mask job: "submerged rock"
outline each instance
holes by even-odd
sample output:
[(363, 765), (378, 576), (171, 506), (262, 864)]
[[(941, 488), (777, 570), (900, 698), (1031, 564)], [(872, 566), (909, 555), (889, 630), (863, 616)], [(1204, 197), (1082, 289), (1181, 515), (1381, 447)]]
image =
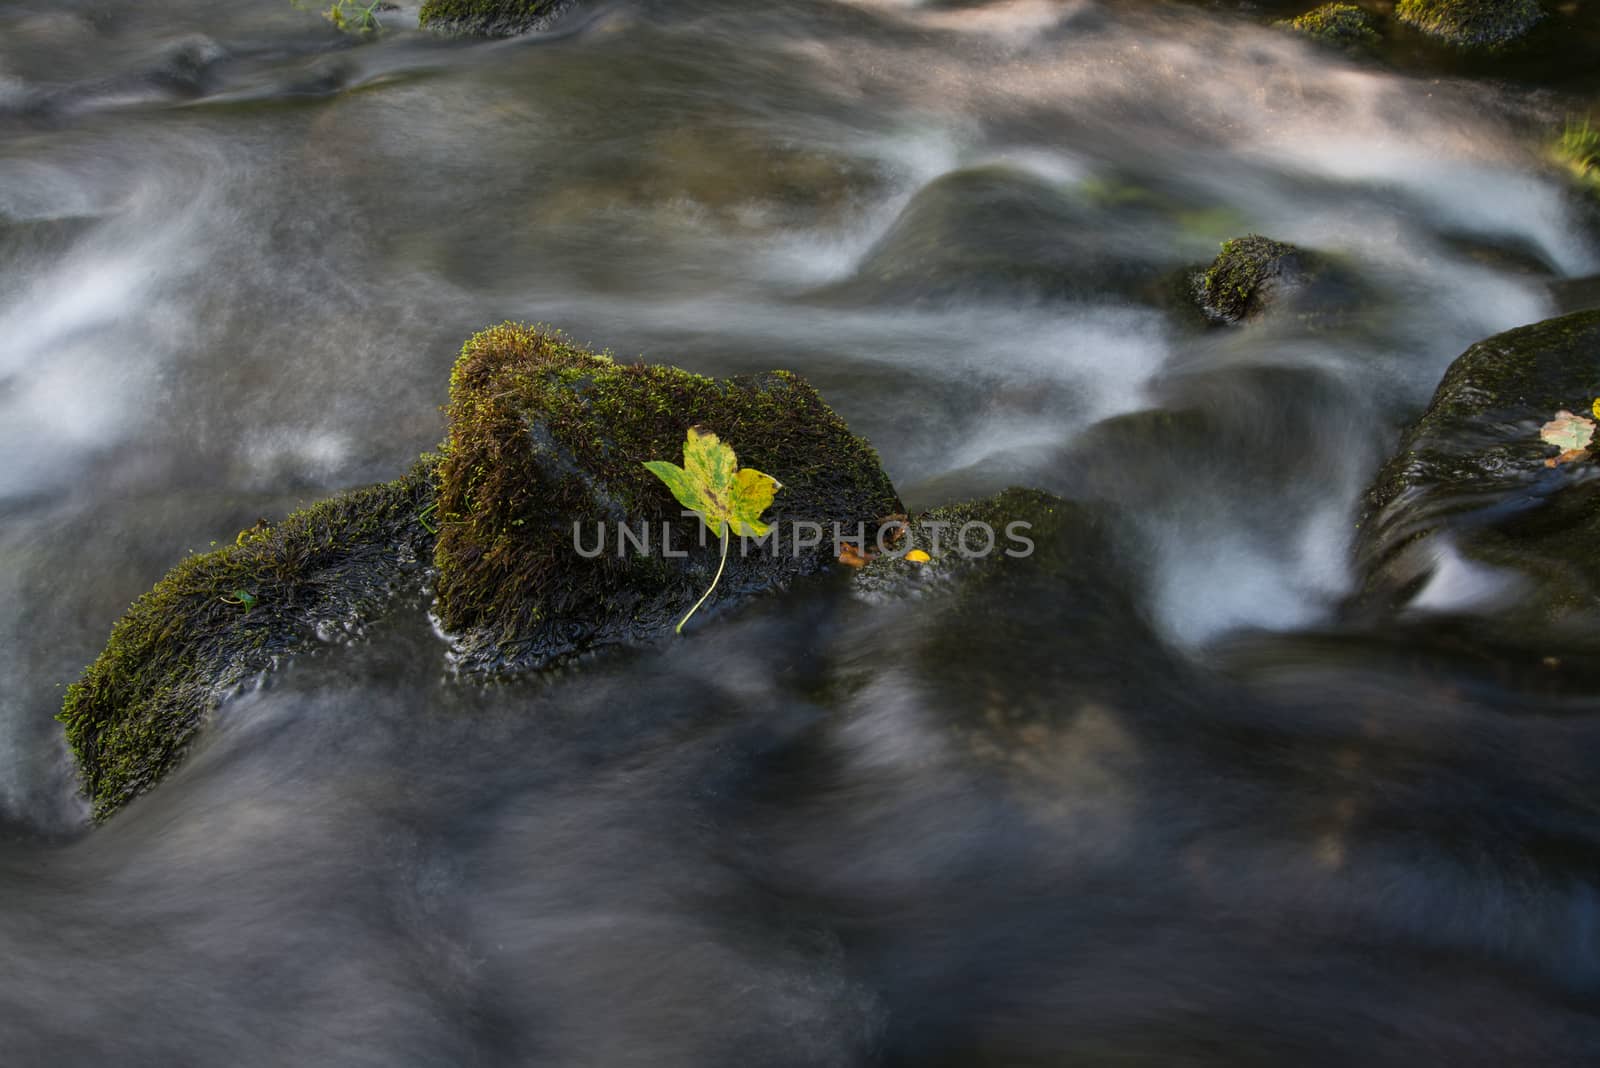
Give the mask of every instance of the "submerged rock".
[[(717, 381), (672, 367), (618, 363), (580, 348), (558, 335), (506, 323), (469, 339), (452, 375), (449, 442), (440, 488), (441, 532), (437, 550), (439, 615), (469, 671), (535, 668), (580, 650), (662, 635), (700, 598), (719, 568), (718, 545), (642, 464), (650, 460), (680, 461), (688, 427), (712, 431), (737, 452), (740, 465), (774, 476), (783, 486), (767, 515), (773, 541), (765, 545), (734, 542), (710, 607), (774, 588), (832, 562), (832, 527), (850, 530), (904, 510), (871, 447), (852, 432), (807, 383), (786, 371)], [(618, 524), (632, 531), (634, 540), (623, 546)]]
[[(1204, 708), (1204, 687), (1161, 639), (1142, 608), (1144, 557), (1124, 512), (1103, 503), (1073, 501), (1035, 490), (1014, 488), (984, 499), (931, 510), (911, 520), (910, 540), (934, 557), (922, 564), (881, 556), (855, 574), (854, 589), (868, 603), (915, 601), (916, 611), (870, 612), (838, 637), (844, 663), (870, 663), (874, 676), (894, 678), (894, 695), (927, 694), (915, 702), (916, 736), (930, 729), (950, 744), (928, 749), (942, 759), (973, 760), (1000, 772), (1010, 794), (1036, 812), (1084, 803), (1077, 813), (1107, 815), (1105, 787), (1136, 748), (1126, 733), (1140, 720), (1161, 721), (1188, 700)], [(885, 702), (883, 691), (843, 679), (839, 690), (864, 694), (850, 715), (892, 720), (896, 701)], [(996, 530), (996, 551), (977, 555), (983, 539), (974, 528), (962, 553), (959, 531), (971, 523)], [(939, 524), (941, 550), (934, 554), (934, 524)]]
[(262, 523), (240, 534), (235, 544), (186, 559), (133, 605), (113, 629), (107, 647), (67, 693), (60, 718), (96, 819), (103, 819), (168, 772), (223, 694), (282, 657), (377, 616), (401, 584), (422, 574), (434, 543), (424, 515), (434, 499), (434, 460), (424, 458), (409, 474), (391, 483), (349, 493), (302, 510), (273, 526)]
[(1377, 44), (1380, 39), (1373, 16), (1353, 3), (1327, 3), (1293, 19), (1282, 21), (1279, 25), (1329, 45), (1346, 48), (1358, 48)]
[(951, 172), (926, 185), (912, 198), (886, 234), (868, 251), (854, 276), (828, 294), (850, 302), (913, 301), (943, 305), (953, 299), (1055, 299), (1113, 295), (1140, 296), (1160, 272), (1147, 247), (1130, 235), (1127, 241), (1107, 216), (1059, 184), (1008, 166), (992, 165)]
[(1537, 0), (1399, 0), (1394, 15), (1401, 21), (1458, 47), (1473, 48), (1496, 48), (1512, 42), (1526, 33), (1545, 16)]
[(1600, 604), (1600, 469), (1592, 458), (1550, 467), (1555, 449), (1541, 440), (1540, 428), (1560, 410), (1586, 411), (1600, 390), (1600, 312), (1593, 309), (1513, 330), (1474, 344), (1450, 367), (1425, 414), (1413, 425), (1367, 495), (1357, 555), (1365, 586), (1358, 603), (1383, 612), (1412, 603), (1453, 555), (1506, 578), (1516, 600), (1496, 609), (1497, 617), (1510, 624), (1544, 628), (1554, 623), (1570, 637), (1592, 635)]
[(572, 5), (572, 0), (426, 0), (420, 10), (419, 23), (421, 27), (450, 35), (504, 37), (546, 29)]

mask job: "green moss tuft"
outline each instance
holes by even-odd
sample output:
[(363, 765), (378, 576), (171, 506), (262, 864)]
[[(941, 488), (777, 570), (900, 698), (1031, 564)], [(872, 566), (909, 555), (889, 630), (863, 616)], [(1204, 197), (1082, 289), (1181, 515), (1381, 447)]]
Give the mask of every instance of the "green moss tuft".
[[(535, 667), (577, 649), (658, 634), (699, 597), (718, 561), (715, 540), (701, 548), (698, 523), (684, 519), (667, 489), (642, 465), (645, 460), (679, 460), (687, 427), (702, 424), (735, 449), (742, 465), (767, 472), (784, 484), (768, 516), (787, 551), (795, 521), (865, 523), (902, 510), (875, 453), (799, 377), (785, 372), (719, 381), (672, 367), (620, 363), (580, 348), (556, 332), (506, 322), (469, 339), (452, 373), (447, 460), (442, 468), (437, 552), (439, 611), (467, 666), (482, 669)], [(820, 554), (787, 552), (731, 558), (715, 599), (722, 602), (780, 584), (827, 562)], [(614, 535), (618, 522), (648, 527), (657, 546), (663, 522), (672, 525), (675, 548), (688, 548), (688, 558), (616, 552), (614, 536), (599, 557), (585, 558), (574, 549), (573, 523), (582, 523), (592, 544), (597, 523)]]
[(1272, 290), (1280, 280), (1298, 276), (1304, 268), (1303, 254), (1294, 246), (1253, 234), (1223, 243), (1219, 256), (1207, 270), (1196, 279), (1196, 297), (1209, 318), (1221, 322), (1236, 323), (1258, 315), (1272, 297)]
[(1400, 0), (1394, 13), (1400, 21), (1462, 48), (1499, 48), (1519, 38), (1543, 18), (1544, 13), (1537, 0)]
[(1600, 132), (1587, 118), (1580, 122), (1569, 119), (1562, 133), (1551, 146), (1550, 153), (1556, 162), (1570, 172), (1576, 180), (1591, 190), (1600, 193)]
[(419, 517), (432, 504), (437, 458), (425, 457), (409, 474), (393, 482), (343, 495), (294, 513), (273, 527), (262, 523), (240, 534), (235, 544), (187, 558), (133, 605), (114, 627), (105, 650), (68, 689), (60, 719), (78, 763), (82, 784), (96, 819), (104, 819), (169, 771), (222, 693), (279, 657), (315, 643), (316, 627), (371, 615), (387, 602), (391, 586), (407, 571), (417, 571), (432, 549), (432, 537)]
[(536, 28), (540, 22), (553, 16), (566, 6), (563, 0), (426, 0), (419, 13), (419, 25), (425, 28), (443, 29), (452, 32), (499, 36), (506, 36)]
[(1375, 45), (1380, 40), (1373, 16), (1353, 3), (1327, 3), (1280, 25), (1328, 44), (1348, 48)]

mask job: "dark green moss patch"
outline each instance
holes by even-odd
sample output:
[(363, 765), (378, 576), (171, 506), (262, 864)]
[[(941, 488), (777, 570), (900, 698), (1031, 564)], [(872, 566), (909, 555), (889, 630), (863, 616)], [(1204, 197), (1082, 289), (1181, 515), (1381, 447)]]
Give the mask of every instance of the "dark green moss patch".
[(1399, 20), (1458, 47), (1471, 48), (1499, 48), (1523, 36), (1545, 15), (1537, 0), (1400, 0), (1394, 13)]
[(1550, 148), (1550, 154), (1557, 163), (1569, 172), (1581, 186), (1596, 194), (1600, 194), (1600, 128), (1595, 127), (1589, 119), (1580, 121), (1568, 120), (1559, 138), (1555, 138)]
[(426, 0), (420, 11), (419, 23), (422, 27), (450, 33), (483, 36), (508, 36), (542, 28), (569, 5), (567, 0)]
[[(685, 518), (666, 487), (641, 465), (646, 459), (680, 462), (686, 430), (695, 424), (716, 433), (737, 452), (740, 463), (772, 475), (784, 485), (768, 514), (777, 544), (743, 555), (735, 542), (715, 597), (695, 620), (705, 627), (707, 610), (822, 568), (832, 561), (831, 538), (819, 546), (794, 551), (796, 523), (843, 524), (846, 528), (901, 511), (897, 496), (870, 445), (854, 436), (807, 383), (786, 371), (718, 381), (671, 367), (620, 363), (580, 348), (558, 334), (509, 323), (480, 333), (467, 342), (452, 374), (447, 459), (441, 472), (438, 609), (467, 669), (529, 669), (582, 649), (658, 635), (669, 629), (708, 585), (719, 561), (714, 537), (701, 547), (699, 521)], [(651, 551), (618, 553), (617, 524), (650, 533)], [(574, 523), (589, 550), (605, 529), (605, 551), (588, 559), (574, 545)], [(663, 523), (671, 529), (676, 558), (661, 553)]]
[(1217, 322), (1236, 323), (1257, 317), (1275, 298), (1280, 289), (1303, 281), (1308, 273), (1307, 257), (1294, 246), (1253, 234), (1225, 242), (1218, 257), (1209, 268), (1195, 279), (1196, 298), (1207, 317)]
[(1278, 24), (1327, 44), (1344, 48), (1356, 48), (1375, 45), (1380, 39), (1373, 16), (1353, 3), (1327, 3), (1313, 10)]
[(185, 559), (148, 593), (138, 599), (114, 627), (106, 649), (68, 690), (60, 716), (96, 819), (104, 819), (167, 772), (223, 693), (281, 656), (314, 645), (320, 631), (372, 617), (386, 605), (395, 586), (425, 568), (434, 543), (423, 513), (433, 504), (436, 461), (425, 459), (403, 478), (313, 505), (272, 526), (261, 524), (239, 535), (236, 544)]

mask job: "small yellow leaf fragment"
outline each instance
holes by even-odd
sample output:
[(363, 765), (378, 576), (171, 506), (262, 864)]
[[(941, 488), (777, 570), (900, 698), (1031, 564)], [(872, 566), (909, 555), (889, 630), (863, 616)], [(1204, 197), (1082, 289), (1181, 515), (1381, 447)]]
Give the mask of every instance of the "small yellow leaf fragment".
[(1597, 419), (1600, 419), (1600, 398), (1597, 398), (1593, 403), (1591, 411)]
[(931, 556), (926, 552), (919, 549), (913, 549), (904, 556), (906, 560), (913, 563), (922, 564), (931, 562)]

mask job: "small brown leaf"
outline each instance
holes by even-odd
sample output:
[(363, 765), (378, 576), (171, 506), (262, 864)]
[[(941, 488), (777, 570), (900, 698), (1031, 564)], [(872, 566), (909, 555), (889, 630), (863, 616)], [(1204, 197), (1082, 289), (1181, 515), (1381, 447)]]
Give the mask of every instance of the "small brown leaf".
[(1556, 456), (1545, 461), (1547, 467), (1554, 468), (1561, 464), (1573, 462), (1585, 458), (1589, 452), (1586, 448), (1577, 448), (1567, 450)]
[(870, 561), (871, 557), (863, 552), (853, 543), (846, 542), (843, 545), (838, 558), (840, 562), (854, 568), (864, 567)]

